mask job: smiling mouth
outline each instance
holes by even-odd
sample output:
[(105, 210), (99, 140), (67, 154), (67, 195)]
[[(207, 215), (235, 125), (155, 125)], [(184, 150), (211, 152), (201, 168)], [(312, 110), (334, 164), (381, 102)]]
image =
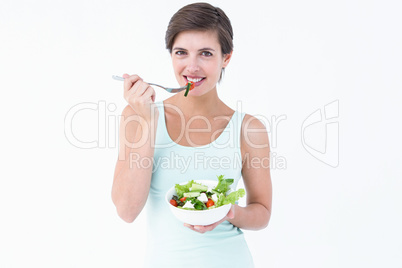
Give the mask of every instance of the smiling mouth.
[(198, 83), (199, 82), (205, 79), (205, 77), (201, 78), (193, 78), (186, 76), (184, 76), (188, 82)]

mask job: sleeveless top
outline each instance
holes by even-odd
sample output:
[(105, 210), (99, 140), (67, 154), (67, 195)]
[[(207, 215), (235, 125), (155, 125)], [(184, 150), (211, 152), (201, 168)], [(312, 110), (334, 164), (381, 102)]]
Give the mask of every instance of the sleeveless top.
[(243, 268), (254, 267), (252, 257), (245, 240), (243, 232), (228, 221), (223, 222), (213, 230), (202, 234), (185, 227), (171, 212), (165, 199), (166, 192), (177, 183), (187, 182), (191, 180), (218, 180), (216, 176), (223, 175), (227, 178), (233, 178), (234, 182), (230, 187), (235, 190), (241, 175), (242, 162), (240, 148), (240, 131), (244, 114), (235, 111), (224, 131), (210, 144), (194, 147), (182, 146), (173, 141), (167, 132), (163, 102), (156, 102), (159, 112), (159, 116), (156, 135), (153, 170), (150, 189), (146, 204), (147, 234), (147, 255), (145, 261), (146, 267), (190, 267), (194, 268), (203, 267), (239, 267)]

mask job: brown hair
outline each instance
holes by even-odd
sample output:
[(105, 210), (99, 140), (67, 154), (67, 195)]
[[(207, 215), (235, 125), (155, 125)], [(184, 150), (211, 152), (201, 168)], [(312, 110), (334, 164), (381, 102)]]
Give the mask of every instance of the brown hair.
[(168, 26), (165, 37), (166, 47), (171, 54), (175, 38), (180, 32), (188, 30), (202, 30), (200, 31), (212, 30), (216, 31), (218, 35), (218, 40), (220, 44), (222, 53), (223, 55), (231, 53), (233, 50), (233, 30), (229, 19), (223, 11), (222, 9), (213, 6), (207, 3), (193, 3), (185, 6), (175, 13), (171, 19)]

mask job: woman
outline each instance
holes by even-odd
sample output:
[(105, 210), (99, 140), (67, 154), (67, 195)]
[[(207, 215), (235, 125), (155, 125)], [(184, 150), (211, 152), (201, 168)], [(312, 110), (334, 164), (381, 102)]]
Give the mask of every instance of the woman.
[[(147, 207), (148, 231), (148, 257), (146, 262), (149, 267), (206, 267), (223, 267), (253, 267), (253, 262), (241, 229), (257, 230), (265, 228), (268, 224), (271, 213), (272, 188), (269, 168), (265, 167), (269, 156), (268, 136), (264, 125), (252, 116), (231, 109), (217, 95), (217, 85), (230, 61), (233, 49), (233, 34), (230, 21), (222, 10), (205, 3), (195, 3), (182, 8), (171, 19), (166, 34), (166, 45), (171, 55), (175, 76), (180, 85), (184, 87), (190, 80), (196, 84), (186, 97), (180, 92), (162, 102), (155, 103), (155, 90), (137, 75), (124, 74), (124, 96), (128, 103), (122, 114), (119, 159), (116, 165), (112, 193), (112, 198), (120, 217), (127, 222), (133, 222), (146, 204)], [(214, 179), (221, 174), (234, 179), (233, 189), (242, 176), (248, 198), (246, 207), (233, 205), (226, 217), (217, 223), (207, 226), (194, 226), (180, 223), (170, 212), (164, 201), (164, 193), (176, 183), (186, 182), (192, 179)]]

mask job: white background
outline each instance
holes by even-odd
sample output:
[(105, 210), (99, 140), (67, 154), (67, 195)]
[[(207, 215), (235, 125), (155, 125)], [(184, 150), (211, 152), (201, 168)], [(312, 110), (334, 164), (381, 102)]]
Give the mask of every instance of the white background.
[[(235, 33), (233, 57), (219, 90), (220, 97), (235, 109), (241, 99), (242, 111), (267, 118), (286, 116), (270, 134), (270, 140), (277, 139), (272, 150), (287, 163), (284, 169), (272, 169), (274, 196), (271, 222), (265, 230), (245, 232), (257, 267), (402, 267), (401, 164), (401, 78), (402, 68), (401, 5), (399, 1), (350, 1), (212, 1), (213, 5), (221, 7), (231, 19)], [(122, 96), (122, 83), (111, 79), (112, 74), (139, 73), (146, 81), (176, 86), (168, 52), (164, 47), (164, 35), (170, 16), (189, 1), (43, 1), (20, 1), (2, 0), (0, 4), (1, 171), (0, 178), (0, 267), (141, 267), (146, 239), (144, 235), (145, 222), (143, 213), (133, 224), (125, 224), (116, 214), (110, 196), (114, 166), (117, 156), (116, 141), (118, 116), (126, 104)], [(311, 156), (303, 146), (301, 137), (303, 121), (315, 111), (334, 101), (339, 102), (339, 117), (334, 119), (339, 125), (339, 150), (331, 152), (333, 160), (339, 158), (339, 165), (332, 167)], [(86, 110), (76, 114), (72, 126), (75, 136), (82, 141), (98, 141), (97, 148), (83, 149), (73, 145), (65, 136), (65, 118), (71, 108), (83, 102), (100, 106), (98, 110)], [(305, 132), (311, 147), (325, 149), (325, 122)], [(169, 95), (157, 89), (157, 100), (162, 100)], [(116, 109), (106, 110), (102, 116), (102, 105)]]

